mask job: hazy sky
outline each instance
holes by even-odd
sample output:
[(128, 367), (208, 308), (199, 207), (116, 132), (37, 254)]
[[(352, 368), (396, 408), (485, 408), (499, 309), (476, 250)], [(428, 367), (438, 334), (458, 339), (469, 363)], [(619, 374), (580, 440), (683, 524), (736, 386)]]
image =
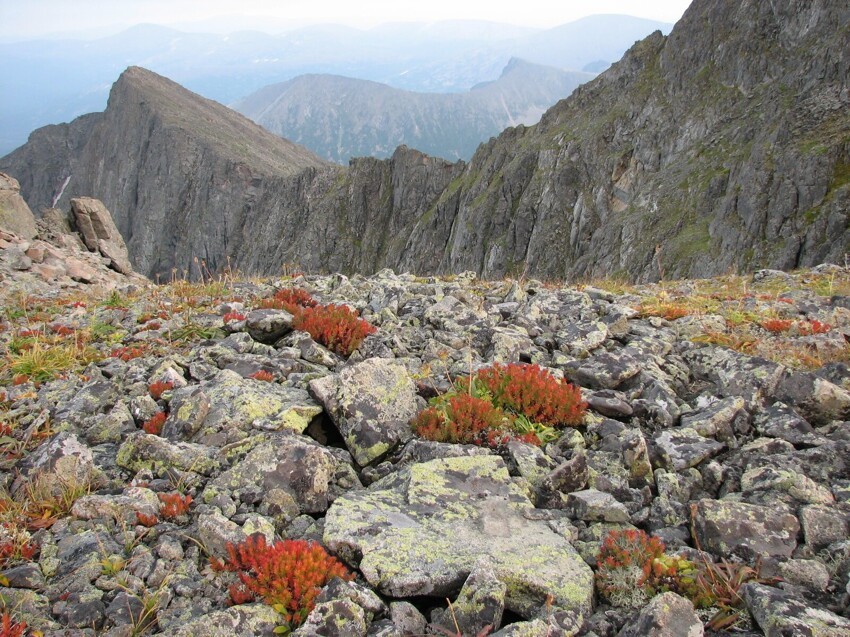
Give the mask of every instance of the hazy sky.
[(552, 27), (594, 13), (618, 13), (650, 18), (673, 23), (677, 21), (689, 4), (691, 0), (652, 0), (648, 2), (629, 0), (524, 0), (509, 3), (493, 0), (469, 2), (464, 0), (278, 0), (0, 0), (0, 20), (7, 37), (21, 38), (59, 32), (121, 27), (143, 22), (170, 24), (205, 20), (216, 17), (235, 14), (272, 17), (285, 20), (293, 26), (316, 22), (331, 22), (366, 27), (385, 22), (400, 21), (426, 21), (450, 19), (478, 19), (541, 27)]

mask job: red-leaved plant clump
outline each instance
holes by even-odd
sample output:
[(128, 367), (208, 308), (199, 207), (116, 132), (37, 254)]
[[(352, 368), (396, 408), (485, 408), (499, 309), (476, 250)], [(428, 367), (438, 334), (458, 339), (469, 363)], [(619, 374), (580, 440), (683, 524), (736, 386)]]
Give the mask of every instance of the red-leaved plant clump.
[(8, 610), (3, 610), (0, 616), (0, 637), (23, 637), (24, 634), (28, 626), (25, 622), (19, 622), (13, 619)]
[(411, 422), (412, 430), (423, 438), (435, 441), (497, 447), (513, 439), (540, 446), (556, 439), (559, 435), (557, 429), (581, 424), (586, 406), (577, 387), (557, 379), (547, 370), (536, 365), (494, 364), (472, 376), (457, 380), (453, 388), (444, 395), (431, 399), (430, 406), (418, 414)]
[(267, 382), (274, 382), (274, 375), (270, 372), (266, 370), (260, 370), (250, 375), (249, 374), (249, 378), (260, 381)]
[(142, 428), (146, 433), (159, 436), (161, 435), (162, 429), (167, 418), (167, 414), (164, 412), (157, 412), (156, 414), (142, 424)]
[(343, 305), (328, 304), (324, 305), (318, 303), (311, 295), (301, 288), (286, 288), (276, 292), (273, 297), (264, 299), (260, 302), (260, 307), (265, 308), (285, 309), (293, 315), (293, 327), (297, 330), (308, 332), (314, 340), (343, 356), (349, 356), (367, 336), (375, 332), (376, 328), (359, 317), (359, 313)]
[(580, 390), (571, 384), (558, 380), (547, 370), (537, 365), (510, 364), (502, 365), (498, 363), (477, 373), (477, 381), (481, 383), (491, 395), (494, 406), (510, 410), (515, 413), (524, 415), (532, 421), (555, 427), (566, 425), (578, 425), (582, 420), (586, 406), (582, 400)]
[(170, 381), (166, 382), (162, 381), (155, 381), (150, 384), (148, 388), (150, 396), (155, 400), (159, 400), (164, 392), (168, 391), (174, 388), (174, 384)]
[(328, 304), (305, 308), (295, 319), (293, 325), (296, 329), (308, 332), (314, 340), (343, 356), (349, 356), (361, 343), (367, 336), (375, 332), (376, 328), (364, 320), (360, 318), (358, 313), (343, 305)]
[(785, 319), (767, 319), (762, 322), (761, 325), (765, 330), (775, 333), (781, 333), (789, 330), (793, 324), (793, 321)]
[(459, 444), (473, 444), (494, 447), (510, 438), (506, 426), (506, 414), (487, 400), (464, 393), (460, 393), (449, 397), (444, 410), (433, 406), (427, 408), (419, 414), (412, 424), (413, 429), (420, 437), (430, 440)]
[(232, 603), (238, 604), (260, 599), (271, 606), (282, 615), (289, 628), (294, 628), (302, 624), (315, 604), (315, 599), (323, 587), (335, 577), (350, 581), (354, 577), (337, 559), (330, 555), (319, 544), (298, 540), (283, 540), (268, 544), (263, 534), (253, 534), (239, 544), (227, 543), (227, 560), (210, 559), (213, 570), (234, 572), (240, 581), (230, 586), (229, 591)]
[(223, 322), (226, 324), (230, 322), (237, 322), (242, 321), (246, 319), (246, 315), (240, 312), (232, 311), (233, 312), (228, 312), (223, 315)]
[(179, 517), (188, 512), (190, 506), (193, 500), (192, 496), (186, 495), (182, 495), (178, 493), (159, 493), (158, 497), (160, 501), (160, 513), (164, 518), (171, 519)]

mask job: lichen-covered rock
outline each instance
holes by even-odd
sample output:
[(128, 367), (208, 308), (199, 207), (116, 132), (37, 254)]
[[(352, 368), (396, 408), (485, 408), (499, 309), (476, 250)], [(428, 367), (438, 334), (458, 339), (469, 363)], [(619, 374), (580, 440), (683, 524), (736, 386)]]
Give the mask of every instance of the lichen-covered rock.
[(568, 494), (567, 510), (573, 518), (586, 521), (617, 522), (629, 522), (629, 513), (625, 506), (608, 493), (593, 489), (588, 489)]
[(742, 595), (748, 608), (766, 637), (785, 637), (789, 635), (798, 635), (808, 637), (846, 637), (850, 632), (850, 619), (839, 616), (825, 609), (810, 607), (804, 602), (781, 590), (756, 583), (750, 583), (742, 586)]
[(831, 504), (836, 500), (829, 489), (804, 475), (791, 469), (779, 469), (771, 467), (757, 467), (745, 471), (741, 478), (741, 490), (744, 494), (766, 490), (772, 490), (786, 493), (792, 498), (800, 502), (811, 504)]
[(681, 416), (681, 427), (694, 429), (699, 435), (720, 440), (728, 440), (734, 436), (733, 422), (745, 407), (745, 400), (738, 396), (731, 396), (713, 402), (706, 407), (695, 412)]
[(710, 381), (715, 385), (720, 396), (737, 396), (743, 398), (751, 406), (761, 405), (764, 400), (774, 396), (785, 371), (783, 366), (761, 358), (748, 356), (727, 348), (708, 346), (687, 351), (683, 356), (696, 377)]
[(293, 315), (285, 310), (269, 309), (259, 309), (251, 312), (245, 317), (245, 327), (252, 338), (260, 343), (273, 344), (293, 330)]
[[(227, 442), (234, 442), (243, 436), (242, 432), (258, 429), (269, 431), (287, 431), (302, 433), (314, 417), (321, 413), (321, 408), (303, 389), (243, 378), (238, 374), (229, 370), (223, 370), (208, 382), (202, 384), (203, 392), (209, 400), (208, 411), (192, 440), (199, 442), (223, 436)], [(175, 424), (182, 421), (196, 422), (205, 408), (205, 401), (194, 400), (181, 403), (185, 413), (181, 416), (179, 409), (175, 416)], [(186, 387), (185, 392), (197, 391)]]
[(345, 368), (340, 373), (311, 381), (308, 386), (313, 395), (322, 403), (342, 435), (347, 447), (358, 464), (364, 467), (381, 458), (394, 448), (412, 437), (409, 422), (419, 409), (415, 385), (404, 365), (392, 359), (370, 359)]
[(664, 431), (655, 437), (654, 441), (664, 462), (667, 469), (679, 471), (693, 467), (716, 455), (723, 449), (725, 445), (712, 439), (703, 437), (692, 428), (678, 428)]
[(66, 431), (58, 434), (37, 449), (19, 468), (20, 473), (12, 485), (12, 493), (21, 498), (30, 489), (36, 498), (49, 498), (51, 495), (60, 499), (70, 491), (81, 489), (85, 490), (91, 482), (95, 466), (93, 452), (74, 434)]
[(497, 576), (485, 557), (477, 563), (464, 584), (450, 611), (437, 611), (432, 616), (432, 623), (449, 630), (458, 630), (464, 635), (478, 635), (487, 630), (492, 633), (500, 628), (505, 605), (506, 585)]
[(529, 520), (525, 514), (532, 506), (526, 496), (513, 484), (501, 459), (493, 456), (440, 459), (411, 466), (373, 485), (368, 490), (346, 494), (334, 502), (326, 517), (324, 541), (331, 550), (359, 569), (367, 581), (382, 593), (396, 598), (414, 595), (448, 595), (457, 590), (483, 555), (489, 558), (498, 578), (507, 585), (506, 608), (526, 617), (534, 616), (551, 594), (555, 606), (583, 613), (589, 611), (593, 596), (592, 572), (563, 537), (556, 534), (542, 521)]
[(135, 513), (152, 516), (158, 515), (160, 504), (156, 494), (149, 489), (140, 487), (129, 487), (120, 495), (104, 495), (94, 494), (82, 496), (73, 503), (71, 514), (80, 519), (92, 519), (101, 518), (121, 520), (127, 520), (127, 516), (130, 516), (129, 523), (135, 523)]
[(616, 637), (644, 637), (650, 635), (654, 637), (701, 637), (704, 633), (702, 620), (697, 616), (692, 602), (672, 592), (667, 592), (652, 598), (634, 619), (628, 622)]
[(810, 372), (793, 371), (785, 374), (776, 390), (776, 398), (791, 405), (815, 425), (823, 425), (835, 420), (845, 420), (850, 418), (850, 391), (836, 385), (828, 380)]
[(792, 409), (783, 403), (775, 403), (758, 414), (754, 419), (753, 423), (757, 432), (763, 436), (782, 439), (796, 446), (815, 446), (825, 444), (830, 441), (815, 432), (812, 426)]
[(727, 558), (734, 553), (745, 558), (765, 553), (772, 556), (790, 557), (797, 545), (797, 536), (799, 529), (799, 523), (796, 517), (779, 509), (737, 502), (703, 499), (692, 506), (692, 523), (695, 534), (700, 543), (701, 548)]
[(641, 360), (626, 348), (618, 352), (603, 352), (584, 359), (567, 363), (563, 367), (565, 377), (572, 382), (581, 386), (593, 389), (615, 389), (641, 372)]
[(329, 450), (307, 437), (294, 436), (279, 436), (254, 448), (241, 460), (210, 483), (203, 494), (203, 498), (207, 503), (223, 491), (236, 499), (247, 499), (258, 505), (264, 502), (275, 504), (288, 497), (295, 503), (297, 513), (315, 514), (324, 512), (333, 498), (342, 490), (333, 483), (340, 462)]
[(0, 227), (10, 231), (25, 239), (31, 239), (37, 235), (36, 221), (34, 215), (24, 199), (20, 194), (20, 186), (17, 180), (6, 173), (0, 172)]
[(799, 517), (802, 528), (804, 541), (809, 546), (817, 550), (830, 544), (843, 541), (850, 537), (850, 515), (845, 511), (837, 510), (833, 507), (819, 504), (800, 507)]
[(133, 471), (137, 471), (145, 469), (160, 472), (170, 468), (198, 473), (204, 475), (210, 475), (222, 465), (215, 448), (204, 445), (184, 442), (173, 443), (158, 436), (138, 431), (127, 437), (120, 447), (116, 457), (116, 464), (120, 467)]
[(364, 611), (359, 605), (348, 599), (334, 599), (334, 600), (317, 603), (306, 619), (303, 625), (291, 633), (292, 637), (366, 637), (368, 627)]
[(425, 634), (427, 622), (427, 620), (417, 608), (412, 603), (401, 601), (389, 603), (389, 611), (391, 620), (400, 635), (421, 634)]
[(273, 637), (275, 628), (280, 624), (280, 616), (270, 605), (260, 604), (240, 605), (224, 610), (218, 610), (193, 619), (180, 626), (171, 634), (175, 637)]

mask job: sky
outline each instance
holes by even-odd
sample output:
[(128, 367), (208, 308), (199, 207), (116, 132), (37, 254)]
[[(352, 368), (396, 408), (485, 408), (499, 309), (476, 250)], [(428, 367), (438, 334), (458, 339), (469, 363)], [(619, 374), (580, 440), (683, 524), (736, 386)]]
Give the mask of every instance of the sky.
[[(109, 31), (114, 32), (137, 23), (152, 23), (185, 27), (186, 23), (204, 21), (225, 16), (241, 15), (276, 18), (264, 23), (278, 29), (316, 23), (336, 23), (365, 28), (386, 22), (464, 19), (486, 20), (535, 27), (554, 27), (590, 14), (617, 13), (649, 18), (672, 23), (678, 21), (691, 0), (654, 0), (647, 2), (628, 0), (526, 0), (508, 3), (491, 0), (470, 2), (463, 0), (290, 0), (0, 0), (0, 21), (8, 38), (23, 39), (56, 33)], [(244, 24), (233, 19), (232, 24)]]

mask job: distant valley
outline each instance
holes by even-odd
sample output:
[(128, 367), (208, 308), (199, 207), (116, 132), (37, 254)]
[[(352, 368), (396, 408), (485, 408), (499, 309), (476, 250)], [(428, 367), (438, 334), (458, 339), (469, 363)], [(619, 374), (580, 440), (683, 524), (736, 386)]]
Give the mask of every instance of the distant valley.
[(93, 40), (58, 39), (16, 42), (0, 40), (0, 55), (5, 62), (0, 84), (0, 156), (25, 143), (30, 132), (42, 125), (65, 123), (82, 114), (104, 110), (111, 85), (128, 66), (139, 65), (170, 78), (204, 96), (228, 105), (267, 86), (308, 74), (332, 74), (377, 82), (409, 91), (443, 93), (465, 92), (479, 84), (496, 80), (513, 57), (565, 70), (598, 73), (617, 60), (633, 43), (657, 29), (668, 32), (672, 25), (627, 16), (598, 15), (546, 30), (475, 21), (388, 24), (366, 30), (331, 25), (313, 26), (275, 35), (245, 30), (227, 35), (189, 32), (153, 25), (139, 25), (116, 35)]
[(429, 154), (453, 160), (460, 159), (469, 160), (480, 143), (511, 126), (535, 124), (548, 108), (571, 93), (580, 84), (593, 78), (594, 74), (564, 71), (513, 58), (505, 68), (498, 80), (481, 84), (464, 93), (428, 93), (407, 91), (374, 82), (331, 75), (304, 75), (287, 82), (269, 86), (233, 104), (233, 108), (275, 134), (305, 146), (324, 159), (345, 164), (353, 157), (370, 156), (387, 159), (400, 144), (410, 146)]

